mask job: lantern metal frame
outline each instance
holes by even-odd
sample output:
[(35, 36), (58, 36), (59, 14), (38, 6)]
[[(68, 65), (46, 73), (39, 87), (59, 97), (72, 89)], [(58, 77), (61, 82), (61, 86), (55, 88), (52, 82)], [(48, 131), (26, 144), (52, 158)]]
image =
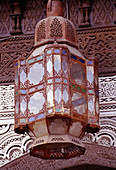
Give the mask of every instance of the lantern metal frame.
[[(34, 52), (26, 59), (22, 57), (17, 59), (14, 61), (15, 83), (15, 132), (21, 134), (27, 132), (34, 141), (30, 150), (30, 154), (33, 156), (45, 159), (68, 159), (85, 153), (85, 147), (80, 140), (86, 132), (96, 133), (99, 129), (99, 103), (98, 80), (98, 62), (93, 58), (86, 58), (77, 50), (78, 48), (76, 42), (76, 32), (73, 24), (68, 20), (59, 16), (62, 12), (57, 11), (58, 16), (51, 16), (58, 10), (56, 4), (62, 7), (62, 2), (54, 0), (51, 4), (53, 3), (53, 11), (47, 14), (49, 17), (39, 22), (36, 27)], [(54, 32), (54, 24), (57, 24), (58, 30), (53, 34), (50, 32), (52, 27)], [(41, 29), (45, 29), (46, 33), (44, 36), (40, 34), (38, 39), (38, 33)], [(71, 36), (67, 36), (69, 32)]]

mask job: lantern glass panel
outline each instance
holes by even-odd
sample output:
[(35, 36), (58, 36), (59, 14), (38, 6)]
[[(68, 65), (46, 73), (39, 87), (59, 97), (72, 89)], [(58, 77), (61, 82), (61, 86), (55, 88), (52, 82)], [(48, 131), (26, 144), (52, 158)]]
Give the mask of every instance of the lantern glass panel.
[(67, 51), (63, 50), (62, 49), (62, 53), (66, 55), (67, 53)]
[(15, 113), (18, 114), (19, 112), (19, 97), (16, 97), (15, 109)]
[(96, 97), (96, 110), (97, 116), (99, 113), (99, 99), (100, 98)]
[(72, 100), (73, 101), (79, 100), (79, 99), (83, 98), (82, 94), (78, 92), (74, 92), (76, 93), (73, 93)]
[(45, 98), (43, 94), (44, 93), (38, 92), (35, 93), (31, 96), (29, 100), (28, 107), (30, 111), (30, 113), (36, 114), (39, 113), (40, 109), (41, 111), (43, 107), (45, 102)]
[(46, 124), (46, 120), (42, 120), (35, 122), (31, 125), (30, 123), (30, 126), (29, 126), (32, 131), (36, 137), (40, 137), (43, 136), (48, 135), (47, 125)]
[(34, 117), (30, 117), (29, 120), (29, 122), (31, 122), (35, 120), (35, 115)]
[(63, 79), (63, 82), (67, 84), (68, 82), (68, 80), (67, 79)]
[(52, 50), (48, 50), (47, 53), (47, 54), (51, 54), (52, 52)]
[(81, 104), (83, 105), (75, 106), (74, 109), (75, 110), (80, 114), (82, 114), (86, 112), (86, 104)]
[(45, 115), (43, 114), (39, 114), (37, 117), (37, 119), (41, 119), (44, 118)]
[(18, 86), (18, 72), (15, 72), (15, 84), (17, 88)]
[(86, 75), (85, 71), (83, 66), (82, 66), (78, 63), (72, 63), (71, 72), (71, 76), (74, 81), (79, 85), (81, 85), (85, 83)]
[(25, 113), (27, 108), (27, 104), (26, 100), (24, 96), (20, 96), (20, 115), (22, 115), (22, 117)]
[(54, 113), (53, 112), (53, 108), (49, 108), (51, 109), (48, 109), (48, 114)]
[(89, 83), (90, 86), (94, 80), (94, 70), (93, 66), (88, 66), (87, 69), (87, 79)]
[(66, 60), (64, 59), (62, 63), (62, 67), (64, 74), (66, 74), (68, 70), (68, 66)]
[(47, 62), (47, 70), (51, 77), (52, 75), (53, 77), (53, 66), (52, 68), (53, 65), (51, 59), (50, 61), (50, 57)]
[(39, 63), (37, 63), (33, 64), (33, 65), (30, 69), (29, 73), (28, 74), (28, 80), (29, 80), (31, 84), (32, 82), (34, 86), (35, 85), (39, 83), (41, 83), (39, 82), (43, 79), (44, 73), (44, 69), (43, 65)]
[(59, 119), (54, 119), (53, 121), (49, 123), (49, 128), (50, 134), (56, 135), (61, 134), (66, 134), (68, 130), (68, 125), (67, 125), (65, 120)]
[(20, 65), (25, 65), (26, 64), (26, 60), (22, 60), (21, 62), (20, 60)]
[(61, 81), (61, 79), (59, 78), (55, 78), (55, 82), (60, 83)]
[(47, 88), (47, 95), (48, 107), (54, 106), (53, 105), (53, 85), (49, 86)]
[(81, 123), (82, 122), (76, 121), (78, 122), (73, 122), (69, 129), (69, 134), (73, 136), (78, 137), (81, 135), (83, 127)]
[(35, 91), (35, 88), (31, 88), (30, 87), (29, 92), (31, 92)]
[(62, 95), (61, 94), (61, 85), (57, 87), (55, 91), (55, 99), (57, 102), (59, 104), (61, 100)]
[(58, 49), (54, 49), (54, 53), (59, 53), (61, 51)]
[(63, 91), (63, 99), (65, 103), (66, 104), (69, 99), (67, 88), (65, 87)]
[(26, 73), (24, 69), (21, 69), (20, 72), (20, 80), (24, 85), (24, 83), (26, 80)]
[(98, 88), (98, 63), (94, 63), (94, 67), (95, 75), (95, 88), (99, 89)]
[(89, 96), (88, 107), (89, 112), (91, 113), (90, 117), (95, 115), (95, 111), (94, 104), (95, 98), (92, 94), (92, 96)]
[(37, 87), (38, 91), (39, 90), (45, 87), (44, 86), (43, 84), (39, 85)]
[(58, 73), (61, 69), (61, 56), (59, 55), (54, 55), (54, 70)]
[(18, 62), (16, 62), (15, 65), (16, 68), (18, 66)]
[(95, 82), (96, 88), (98, 85), (98, 78), (96, 74), (95, 76)]
[(48, 79), (47, 82), (49, 84), (53, 83), (53, 79)]
[(86, 109), (87, 105), (86, 107), (86, 102), (84, 97), (81, 93), (77, 92), (75, 93), (73, 93), (72, 100), (72, 104), (75, 110), (80, 114), (81, 114), (85, 113)]

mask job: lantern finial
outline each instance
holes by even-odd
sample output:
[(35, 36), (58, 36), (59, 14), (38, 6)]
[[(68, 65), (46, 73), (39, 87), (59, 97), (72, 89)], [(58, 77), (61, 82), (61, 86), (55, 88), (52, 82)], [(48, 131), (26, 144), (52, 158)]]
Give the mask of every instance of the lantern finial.
[(52, 16), (63, 16), (63, 4), (62, 0), (49, 0), (47, 6), (47, 17)]

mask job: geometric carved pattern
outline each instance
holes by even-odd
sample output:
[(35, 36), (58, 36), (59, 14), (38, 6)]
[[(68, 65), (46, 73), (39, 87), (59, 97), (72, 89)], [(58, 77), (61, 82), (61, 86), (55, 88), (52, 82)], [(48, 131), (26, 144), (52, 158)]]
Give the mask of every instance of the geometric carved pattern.
[(38, 0), (28, 0), (30, 1), (26, 1), (25, 6), (23, 17), (22, 22), (22, 32), (26, 34), (27, 32), (27, 34), (30, 33), (34, 33), (35, 31), (35, 27), (38, 22), (42, 19), (45, 18), (44, 9), (44, 1)]
[(0, 86), (0, 119), (13, 118), (14, 116), (14, 85), (11, 85), (7, 86)]
[(116, 76), (111, 76), (113, 77), (103, 77), (99, 78), (99, 83), (100, 81), (99, 87), (100, 91), (99, 89), (100, 94), (100, 98), (101, 96), (100, 101), (101, 103), (105, 102), (108, 103), (106, 102), (111, 103), (112, 103), (116, 102)]
[(71, 22), (73, 22), (74, 25), (77, 29), (78, 27), (78, 19), (79, 7), (78, 9), (79, 5), (78, 7), (78, 1), (76, 0), (70, 0), (69, 2), (68, 0), (69, 6), (69, 18)]
[(13, 63), (14, 59), (15, 59), (19, 57), (23, 57), (27, 58), (30, 53), (33, 47), (34, 43), (34, 37), (32, 36), (28, 36), (26, 37), (22, 37), (10, 38), (1, 42), (0, 43), (0, 83), (5, 84), (3, 83), (7, 83), (14, 82), (14, 72)]
[(15, 134), (14, 131), (14, 85), (11, 85), (7, 86), (0, 86), (0, 166), (1, 166), (29, 152), (29, 149), (31, 145), (32, 141), (28, 135), (27, 134), (21, 135)]
[(68, 4), (67, 6), (67, 0), (63, 0), (63, 5), (64, 9), (63, 7), (64, 16), (63, 17), (68, 19), (67, 12), (67, 8)]
[(15, 134), (14, 131), (14, 125), (7, 122), (7, 125), (2, 124), (0, 127), (0, 167), (19, 157), (24, 155), (24, 154), (29, 152), (29, 149), (32, 143), (32, 141), (28, 135), (27, 134), (21, 135)]
[(10, 35), (11, 25), (12, 21), (10, 16), (11, 12), (10, 0), (4, 0), (6, 1), (2, 0), (0, 2), (0, 37), (5, 36), (6, 36)]
[(95, 57), (99, 62), (99, 75), (102, 76), (116, 75), (116, 26), (110, 26), (112, 27), (98, 28), (94, 28), (81, 30), (77, 30), (77, 40), (78, 50), (86, 57)]
[(45, 38), (45, 21), (44, 20), (42, 21), (41, 22), (38, 28), (37, 33), (37, 41), (42, 41), (40, 40)]
[(99, 89), (100, 99), (99, 97), (100, 103), (100, 108), (101, 116), (109, 116), (109, 117), (114, 115), (115, 112), (116, 114), (116, 76), (111, 76), (113, 77), (103, 77), (99, 78)]
[(93, 2), (92, 9), (92, 16), (91, 20), (92, 26), (94, 26), (99, 25), (97, 26), (104, 25), (112, 25), (114, 23), (113, 18), (113, 13), (114, 3), (113, 5), (114, 1), (115, 0), (96, 0)]
[(67, 28), (66, 33), (66, 38), (71, 41), (75, 42), (75, 38), (74, 29), (72, 25), (68, 20), (67, 22), (67, 26), (66, 24)]
[(61, 23), (60, 22), (57, 18), (54, 18), (54, 19), (51, 24), (50, 29), (51, 33), (50, 36), (53, 37), (62, 37), (63, 35), (63, 33), (61, 32), (63, 32)]

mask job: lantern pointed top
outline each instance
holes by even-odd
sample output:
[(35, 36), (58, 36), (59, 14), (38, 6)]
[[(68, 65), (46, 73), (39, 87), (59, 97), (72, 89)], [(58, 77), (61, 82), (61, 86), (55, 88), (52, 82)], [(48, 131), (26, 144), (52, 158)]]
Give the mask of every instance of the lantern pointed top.
[(62, 16), (62, 18), (64, 14), (63, 13), (63, 4), (62, 0), (48, 0), (47, 7), (47, 17), (52, 16)]

